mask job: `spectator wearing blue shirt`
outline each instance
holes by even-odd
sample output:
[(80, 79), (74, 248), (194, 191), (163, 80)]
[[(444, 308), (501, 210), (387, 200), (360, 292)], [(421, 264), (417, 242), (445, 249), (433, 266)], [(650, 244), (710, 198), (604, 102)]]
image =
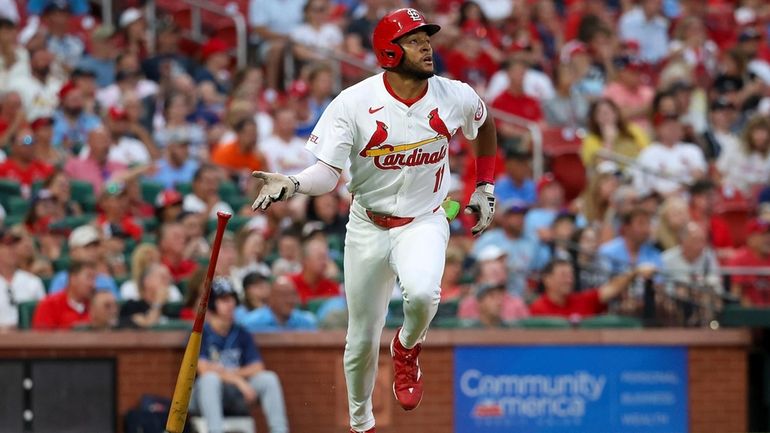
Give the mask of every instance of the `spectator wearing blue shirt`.
[(110, 27), (102, 25), (96, 28), (91, 34), (90, 45), (87, 54), (83, 55), (75, 67), (82, 70), (89, 71), (95, 75), (96, 81), (99, 88), (104, 88), (114, 83), (115, 77), (115, 59), (117, 50), (113, 41), (112, 37), (114, 33)]
[(250, 332), (265, 332), (311, 330), (317, 330), (317, 320), (311, 312), (298, 310), (299, 296), (295, 286), (291, 279), (285, 276), (280, 276), (273, 282), (268, 300), (266, 305), (248, 312), (244, 309), (236, 311), (236, 321)]
[(504, 203), (514, 199), (525, 202), (529, 206), (536, 204), (536, 190), (534, 181), (531, 179), (530, 154), (517, 150), (512, 150), (506, 153), (505, 168), (505, 174), (498, 178), (495, 189), (495, 195), (500, 203)]
[(64, 84), (59, 93), (59, 98), (61, 102), (61, 108), (54, 113), (53, 118), (54, 119), (52, 145), (58, 148), (72, 149), (85, 144), (89, 133), (101, 124), (99, 117), (85, 111), (85, 99), (82, 91), (73, 81)]
[(167, 143), (164, 157), (157, 161), (155, 173), (152, 177), (153, 180), (162, 184), (167, 189), (174, 189), (178, 184), (185, 183), (191, 183), (195, 174), (199, 167), (199, 163), (194, 158), (190, 157), (189, 147), (189, 143), (185, 141), (172, 140)]
[(640, 58), (647, 63), (657, 63), (669, 54), (668, 20), (661, 13), (661, 0), (642, 0), (637, 7), (631, 9), (620, 17), (618, 25), (621, 40), (636, 40), (640, 46)]
[[(97, 263), (103, 256), (100, 237), (96, 228), (90, 225), (87, 225), (78, 227), (72, 231), (68, 239), (69, 252), (71, 260), (78, 260), (90, 263)], [(99, 291), (109, 291), (113, 293), (117, 299), (120, 299), (120, 294), (116, 282), (110, 275), (100, 272), (96, 275), (95, 282), (95, 288)], [(53, 278), (50, 285), (49, 294), (57, 293), (66, 288), (69, 280), (69, 273), (66, 271), (59, 271)]]
[(640, 208), (636, 208), (621, 217), (621, 231), (619, 236), (604, 244), (599, 248), (598, 252), (604, 267), (608, 270), (610, 275), (614, 276), (627, 271), (643, 264), (652, 264), (658, 269), (662, 269), (662, 260), (660, 251), (650, 242), (651, 228), (651, 217), (648, 212)]
[(542, 234), (548, 230), (564, 206), (564, 189), (557, 181), (552, 173), (547, 173), (537, 182), (536, 191), (538, 202), (537, 206), (529, 210), (526, 216), (524, 224), (524, 236), (533, 240), (540, 240)]
[(258, 400), (266, 419), (270, 433), (289, 433), (282, 388), (279, 379), (275, 373), (267, 370), (252, 337), (245, 329), (234, 322), (234, 314), (237, 304), (237, 296), (231, 283), (225, 278), (219, 277), (212, 284), (208, 307), (207, 323), (203, 327), (200, 355), (198, 365), (198, 376), (191, 400), (191, 410), (200, 412), (206, 421), (209, 433), (224, 433), (223, 420), (225, 411), (246, 415), (250, 412), (248, 406)]

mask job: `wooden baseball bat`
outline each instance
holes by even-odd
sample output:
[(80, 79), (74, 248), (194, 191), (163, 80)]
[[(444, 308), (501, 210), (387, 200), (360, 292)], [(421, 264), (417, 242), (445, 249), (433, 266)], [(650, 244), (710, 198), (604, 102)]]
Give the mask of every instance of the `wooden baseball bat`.
[(182, 433), (185, 425), (192, 390), (196, 374), (202, 335), (202, 330), (205, 319), (212, 282), (215, 271), (222, 239), (228, 221), (231, 217), (231, 214), (219, 211), (217, 215), (217, 226), (206, 277), (204, 281), (195, 319), (180, 368), (177, 379), (171, 406), (167, 420), (166, 429), (168, 433)]

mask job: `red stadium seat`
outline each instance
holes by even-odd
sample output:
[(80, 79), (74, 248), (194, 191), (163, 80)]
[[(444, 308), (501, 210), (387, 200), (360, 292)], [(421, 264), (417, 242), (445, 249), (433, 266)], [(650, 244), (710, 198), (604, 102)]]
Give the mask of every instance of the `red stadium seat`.
[(585, 168), (581, 160), (579, 152), (583, 142), (574, 132), (560, 128), (547, 128), (542, 131), (543, 139), (543, 148), (544, 154), (549, 161), (550, 170), (565, 190), (565, 198), (569, 201), (573, 200), (581, 194), (587, 183)]
[(729, 198), (722, 196), (716, 206), (716, 213), (725, 219), (728, 223), (734, 246), (739, 247), (745, 245), (747, 235), (746, 230), (746, 226), (749, 220), (756, 215), (755, 209), (751, 202), (739, 194)]
[(582, 140), (577, 135), (566, 129), (555, 127), (550, 127), (542, 130), (543, 145), (543, 149), (545, 156), (555, 156), (565, 154), (575, 153), (579, 154), (582, 143)]

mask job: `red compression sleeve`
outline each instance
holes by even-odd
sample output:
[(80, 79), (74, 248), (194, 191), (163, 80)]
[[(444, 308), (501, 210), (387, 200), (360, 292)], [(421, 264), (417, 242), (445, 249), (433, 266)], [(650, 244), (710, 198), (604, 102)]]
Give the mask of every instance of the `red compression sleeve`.
[(494, 184), (494, 180), (495, 164), (496, 157), (493, 155), (489, 156), (481, 156), (477, 157), (476, 162), (476, 180), (477, 184), (482, 183), (487, 183)]

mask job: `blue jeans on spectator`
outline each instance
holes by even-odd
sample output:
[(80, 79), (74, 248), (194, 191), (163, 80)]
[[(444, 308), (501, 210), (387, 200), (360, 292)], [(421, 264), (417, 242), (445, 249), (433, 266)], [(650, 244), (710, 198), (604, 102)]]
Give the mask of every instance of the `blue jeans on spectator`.
[[(223, 433), (224, 414), (226, 409), (230, 412), (249, 412), (243, 397), (235, 386), (223, 383), (218, 373), (209, 372), (200, 376), (196, 382), (191, 400), (191, 410), (200, 412), (206, 421), (210, 433)], [(272, 371), (263, 371), (250, 377), (248, 381), (256, 393), (267, 421), (270, 433), (288, 433), (288, 427), (282, 389), (278, 376)]]

